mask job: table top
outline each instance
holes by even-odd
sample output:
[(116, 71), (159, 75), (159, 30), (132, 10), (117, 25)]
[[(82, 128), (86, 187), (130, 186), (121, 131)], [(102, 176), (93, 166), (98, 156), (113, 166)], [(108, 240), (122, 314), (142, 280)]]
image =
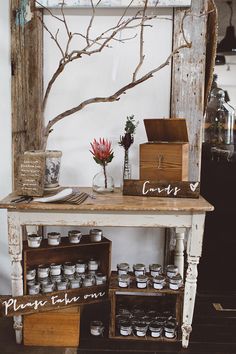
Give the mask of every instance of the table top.
[(79, 205), (55, 203), (41, 203), (32, 201), (29, 203), (13, 203), (10, 201), (18, 195), (12, 193), (2, 200), (0, 202), (0, 209), (5, 209), (19, 211), (76, 211), (86, 212), (90, 211), (94, 212), (98, 211), (135, 211), (146, 212), (150, 211), (155, 212), (202, 212), (211, 211), (215, 208), (201, 196), (197, 199), (185, 198), (169, 198), (153, 197), (131, 196), (124, 196), (120, 189), (115, 189), (114, 193), (104, 194), (93, 193), (91, 188), (82, 187), (78, 189), (82, 192), (86, 192), (95, 195), (95, 200), (89, 197), (86, 201)]

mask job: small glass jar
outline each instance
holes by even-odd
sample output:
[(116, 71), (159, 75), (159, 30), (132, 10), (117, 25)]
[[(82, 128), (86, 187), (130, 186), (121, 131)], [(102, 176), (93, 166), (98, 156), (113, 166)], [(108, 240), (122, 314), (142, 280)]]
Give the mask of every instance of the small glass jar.
[(142, 337), (146, 336), (147, 331), (148, 327), (148, 325), (144, 322), (139, 322), (137, 323), (136, 323), (134, 327), (135, 335), (138, 337)]
[(65, 275), (74, 275), (75, 271), (75, 264), (74, 264), (71, 262), (65, 262), (63, 265), (64, 276)]
[(96, 285), (101, 285), (106, 284), (107, 278), (107, 276), (102, 273), (98, 273), (94, 275), (96, 276), (95, 277)]
[(75, 274), (64, 274), (64, 280), (65, 278), (68, 282), (69, 281), (73, 279), (75, 279)]
[(91, 271), (97, 271), (99, 266), (98, 261), (95, 259), (91, 258), (88, 262), (88, 270)]
[(91, 321), (90, 326), (90, 334), (94, 336), (99, 336), (103, 335), (104, 329), (104, 327), (102, 321), (94, 320), (96, 321)]
[(117, 264), (117, 267), (118, 275), (127, 274), (129, 270), (129, 264), (127, 263), (119, 263), (121, 264)]
[(28, 285), (28, 291), (29, 295), (34, 295), (39, 294), (40, 290), (40, 285), (39, 283), (35, 283), (31, 285)]
[(134, 272), (135, 276), (144, 275), (145, 275), (146, 271), (145, 265), (140, 263), (141, 264), (134, 264), (133, 267)]
[(178, 274), (178, 267), (175, 265), (167, 265), (166, 268), (166, 274), (168, 278), (172, 278), (174, 276)]
[(128, 336), (132, 334), (132, 326), (130, 322), (131, 321), (122, 321), (122, 323), (120, 323), (120, 334), (123, 336)]
[(36, 269), (29, 269), (28, 271), (27, 269), (26, 276), (26, 280), (34, 280), (36, 276)]
[(118, 276), (118, 283), (119, 287), (124, 288), (126, 288), (130, 286), (131, 278), (128, 274), (122, 274)]
[(59, 282), (57, 282), (56, 286), (57, 284), (57, 289), (58, 291), (63, 290), (67, 290), (68, 288), (68, 282), (67, 280), (63, 280)]
[(40, 286), (45, 285), (51, 282), (50, 278), (48, 277), (44, 278), (38, 278), (38, 282), (42, 285)]
[(169, 288), (172, 290), (178, 290), (182, 285), (182, 278), (180, 274), (178, 274), (176, 275), (171, 278), (169, 278)]
[(54, 283), (50, 282), (47, 284), (42, 284), (42, 292), (45, 293), (49, 293), (54, 291)]
[(48, 245), (52, 246), (56, 246), (60, 244), (61, 240), (61, 234), (58, 232), (49, 232), (48, 234), (47, 232), (48, 241)]
[(161, 336), (163, 327), (162, 328), (162, 323), (158, 321), (154, 321), (149, 325), (149, 329), (151, 337), (155, 338), (159, 338)]
[(36, 282), (36, 280), (34, 279), (32, 280), (28, 280), (27, 282), (27, 286), (30, 286), (35, 284)]
[(50, 266), (50, 275), (52, 276), (56, 276), (61, 274), (61, 268), (62, 268), (61, 264), (51, 263)]
[(101, 229), (91, 229), (90, 232), (90, 238), (91, 242), (100, 242), (102, 240), (103, 232)]
[(154, 277), (161, 274), (161, 272), (162, 268), (160, 264), (150, 264), (149, 267), (150, 273), (152, 277)]
[(82, 286), (85, 287), (89, 287), (94, 285), (95, 284), (95, 280), (94, 276), (90, 275), (86, 275), (84, 279), (83, 280)]
[(51, 281), (55, 284), (59, 282), (61, 282), (62, 278), (62, 277), (61, 273), (60, 275), (51, 276)]
[(83, 260), (79, 260), (76, 262), (75, 269), (76, 273), (83, 274), (85, 273), (87, 266), (86, 262)]
[(40, 245), (42, 240), (42, 236), (37, 235), (32, 233), (33, 234), (28, 234), (27, 237), (28, 247), (32, 248), (36, 248), (40, 247)]
[(71, 230), (69, 231), (68, 232), (69, 242), (73, 244), (78, 244), (80, 241), (82, 237), (82, 233), (78, 230)]
[(176, 325), (172, 322), (167, 321), (165, 325), (164, 326), (164, 333), (165, 337), (171, 339), (175, 338), (176, 334)]
[(76, 278), (70, 280), (70, 288), (73, 289), (80, 288), (81, 284), (81, 279), (74, 279)]
[(47, 278), (49, 275), (49, 267), (45, 265), (39, 265), (37, 269), (37, 272), (38, 278), (42, 278), (40, 279)]
[(165, 277), (161, 275), (156, 275), (158, 276), (153, 277), (152, 282), (153, 280), (153, 288), (159, 290), (163, 289), (163, 288), (165, 285)]
[(140, 275), (136, 276), (136, 284), (137, 288), (138, 288), (142, 289), (147, 288), (147, 284), (148, 278), (146, 275)]

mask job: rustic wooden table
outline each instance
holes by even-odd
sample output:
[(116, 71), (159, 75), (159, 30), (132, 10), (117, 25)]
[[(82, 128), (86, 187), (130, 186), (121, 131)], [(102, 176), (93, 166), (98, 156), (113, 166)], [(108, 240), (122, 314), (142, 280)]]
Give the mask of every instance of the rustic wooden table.
[[(160, 198), (136, 197), (123, 196), (121, 192), (117, 190), (113, 193), (108, 195), (96, 195), (96, 199), (89, 198), (81, 205), (39, 203), (35, 202), (16, 204), (10, 202), (15, 196), (11, 194), (0, 202), (0, 208), (8, 209), (9, 252), (12, 263), (12, 296), (18, 296), (23, 295), (22, 262), (23, 226), (33, 225), (76, 226), (88, 226), (92, 227), (105, 226), (150, 227), (172, 227), (176, 229), (176, 239), (175, 262), (179, 267), (180, 271), (183, 275), (184, 249), (184, 231), (186, 230), (188, 234), (187, 253), (187, 259), (188, 265), (185, 282), (182, 331), (182, 346), (187, 347), (189, 342), (189, 338), (192, 328), (192, 322), (195, 300), (197, 284), (197, 267), (201, 254), (205, 215), (206, 211), (212, 211), (213, 207), (205, 200), (201, 197), (197, 199)], [(16, 339), (17, 343), (21, 343), (22, 339), (22, 320), (21, 316), (14, 316), (14, 327), (16, 334)], [(81, 190), (91, 193), (91, 189), (87, 188), (81, 188)]]

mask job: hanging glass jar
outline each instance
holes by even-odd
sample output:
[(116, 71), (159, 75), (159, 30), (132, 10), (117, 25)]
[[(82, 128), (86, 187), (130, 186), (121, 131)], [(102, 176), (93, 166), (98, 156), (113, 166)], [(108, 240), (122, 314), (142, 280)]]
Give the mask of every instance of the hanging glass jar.
[(211, 92), (209, 101), (207, 107), (206, 113), (204, 119), (203, 146), (203, 150), (204, 158), (217, 160), (218, 159), (225, 159), (230, 160), (234, 153), (234, 117), (235, 113), (234, 108), (229, 105), (225, 100), (225, 94), (224, 90), (214, 87)]

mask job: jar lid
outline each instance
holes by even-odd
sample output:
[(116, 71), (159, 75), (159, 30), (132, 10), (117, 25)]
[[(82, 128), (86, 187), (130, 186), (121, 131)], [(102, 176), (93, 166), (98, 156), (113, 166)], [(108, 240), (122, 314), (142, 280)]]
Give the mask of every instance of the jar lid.
[(76, 264), (85, 265), (86, 265), (86, 261), (85, 261), (81, 259), (80, 259), (76, 261)]
[(118, 269), (128, 270), (129, 268), (129, 264), (127, 263), (121, 263), (117, 264), (117, 266)]
[(145, 265), (140, 263), (141, 264), (134, 264), (133, 267), (135, 270), (145, 270)]
[(173, 322), (166, 322), (164, 326), (165, 331), (168, 332), (173, 332), (175, 330), (176, 326)]
[(58, 232), (50, 232), (48, 233), (47, 234), (48, 238), (57, 238), (62, 235)]
[(98, 262), (96, 259), (92, 258), (87, 262), (90, 264), (97, 264)]
[(95, 320), (90, 322), (90, 327), (93, 327), (95, 330), (95, 328), (98, 329), (102, 327), (103, 327), (103, 322), (99, 320)]
[(64, 265), (64, 267), (75, 267), (75, 265), (71, 262), (65, 262)]
[(147, 282), (148, 278), (146, 275), (139, 275), (137, 276), (136, 277), (136, 281), (139, 282), (143, 282), (143, 283)]
[(106, 280), (107, 278), (107, 276), (105, 274), (101, 273), (96, 273), (95, 276), (98, 280), (99, 279)]
[(30, 233), (32, 234), (27, 234), (27, 238), (38, 239), (38, 238), (42, 238), (43, 237), (39, 235), (34, 233)]
[(97, 229), (95, 228), (90, 230), (90, 235), (101, 235), (102, 236), (103, 235), (103, 231), (101, 229)]
[(158, 321), (153, 321), (149, 326), (150, 331), (160, 331), (162, 328), (163, 323)]
[(175, 265), (167, 265), (166, 267), (166, 271), (169, 272), (176, 272), (174, 273), (178, 272), (178, 267)]
[(163, 283), (165, 281), (165, 277), (162, 275), (158, 275), (154, 277), (153, 278), (153, 282), (156, 283)]
[(149, 267), (150, 270), (156, 271), (160, 271), (162, 267), (160, 264), (150, 264)]
[(132, 327), (130, 321), (125, 321), (120, 324), (120, 328), (124, 330), (130, 330)]
[(70, 236), (81, 235), (81, 231), (77, 230), (71, 230), (69, 231), (68, 232), (68, 236)]
[(148, 327), (148, 325), (147, 324), (143, 322), (140, 322), (135, 324), (135, 329), (139, 331), (146, 331)]
[(171, 278), (169, 278), (169, 282), (173, 284), (178, 284), (182, 282), (182, 278), (180, 274), (178, 274), (176, 275)]
[(50, 266), (50, 268), (61, 268), (62, 265), (60, 264), (55, 263), (51, 263)]
[(48, 265), (43, 264), (39, 264), (41, 265), (38, 265), (38, 269), (41, 270), (49, 270), (49, 269)]

